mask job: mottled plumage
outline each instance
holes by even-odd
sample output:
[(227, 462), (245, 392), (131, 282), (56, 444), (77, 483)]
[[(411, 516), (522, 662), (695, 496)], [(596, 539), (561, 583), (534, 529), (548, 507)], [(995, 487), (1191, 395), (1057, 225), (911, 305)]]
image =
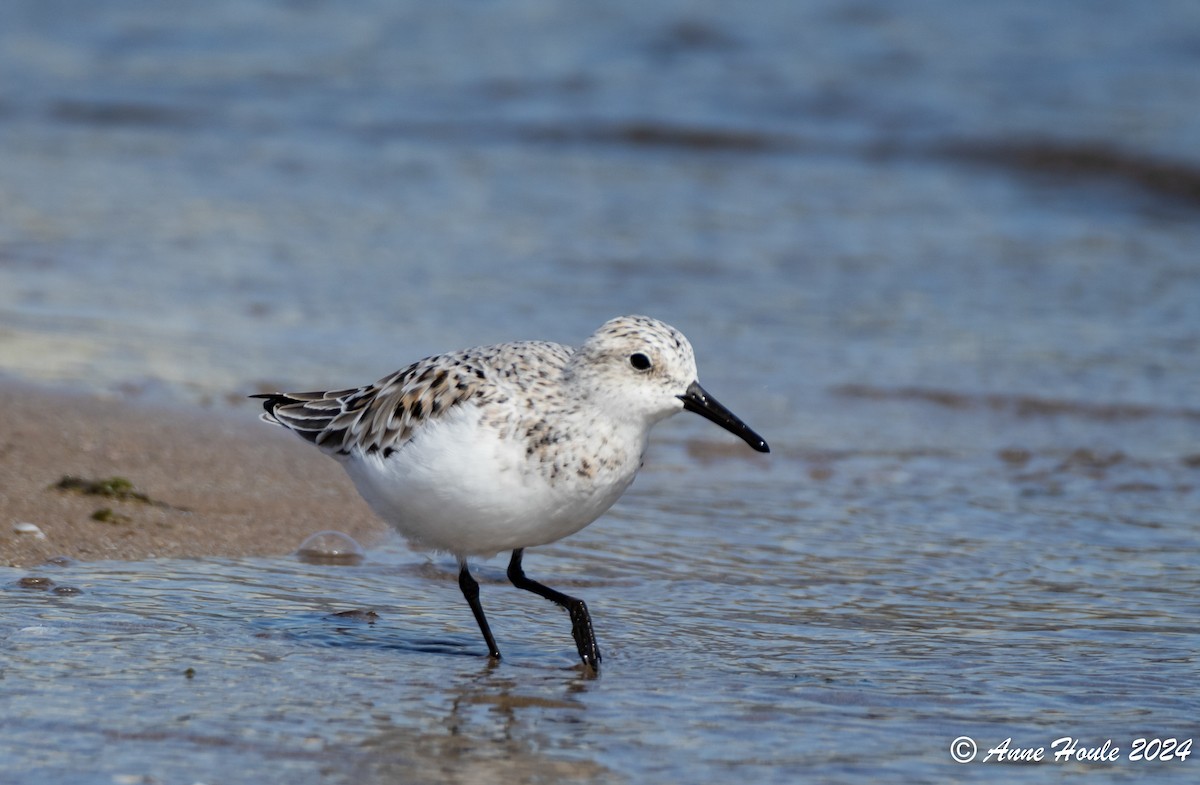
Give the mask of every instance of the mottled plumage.
[(624, 316), (608, 321), (577, 349), (550, 342), (521, 342), (482, 347), (425, 358), (369, 386), (335, 391), (263, 394), (266, 421), (285, 426), (339, 460), (373, 509), (417, 547), (447, 551), (459, 558), (461, 585), (494, 656), (499, 657), (466, 566), (466, 558), (513, 550), (509, 573), (514, 583), (549, 598), (571, 611), (581, 658), (594, 668), (600, 660), (583, 603), (526, 579), (520, 568), (522, 549), (563, 538), (595, 520), (624, 492), (640, 468), (651, 425), (685, 408), (711, 419), (766, 453), (766, 443), (699, 387), (692, 348), (680, 331), (648, 316)]
[[(478, 348), (424, 358), (372, 384), (353, 389), (319, 392), (260, 395), (266, 400), (264, 420), (285, 426), (329, 453), (344, 458), (361, 453), (372, 454), (380, 451), (386, 458), (406, 444), (416, 429), (438, 418), (453, 407), (468, 401), (477, 406), (504, 405), (512, 393), (529, 391), (541, 380), (544, 389), (553, 369), (561, 370), (570, 354), (565, 346), (544, 342), (525, 342)], [(532, 364), (539, 369), (531, 378), (519, 373), (518, 368)]]

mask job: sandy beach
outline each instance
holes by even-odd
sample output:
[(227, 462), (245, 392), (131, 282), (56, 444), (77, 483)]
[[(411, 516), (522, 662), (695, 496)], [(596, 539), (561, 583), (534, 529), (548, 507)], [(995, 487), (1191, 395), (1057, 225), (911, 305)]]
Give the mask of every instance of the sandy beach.
[[(253, 419), (257, 407), (249, 400), (242, 412), (214, 412), (157, 407), (136, 402), (91, 398), (6, 382), (4, 390), (9, 425), (0, 444), (0, 564), (29, 568), (57, 556), (86, 561), (110, 559), (136, 560), (163, 557), (280, 555), (293, 552), (306, 537), (324, 529), (347, 533), (366, 548), (386, 536), (386, 527), (373, 515), (335, 463), (288, 434)], [(105, 495), (58, 487), (65, 477), (97, 482), (118, 478), (116, 494)], [(16, 531), (22, 523), (34, 524), (45, 536)]]

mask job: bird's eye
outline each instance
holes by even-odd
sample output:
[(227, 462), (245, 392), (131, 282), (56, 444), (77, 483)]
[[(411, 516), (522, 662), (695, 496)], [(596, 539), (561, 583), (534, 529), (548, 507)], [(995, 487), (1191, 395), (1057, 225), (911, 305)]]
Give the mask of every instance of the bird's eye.
[(651, 366), (651, 362), (648, 356), (642, 353), (635, 353), (629, 356), (629, 363), (635, 370), (642, 371), (648, 370)]

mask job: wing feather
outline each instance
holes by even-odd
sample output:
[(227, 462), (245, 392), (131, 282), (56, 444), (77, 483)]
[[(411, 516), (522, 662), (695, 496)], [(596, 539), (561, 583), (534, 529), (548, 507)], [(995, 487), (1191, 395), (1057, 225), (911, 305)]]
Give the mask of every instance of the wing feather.
[[(468, 401), (482, 406), (501, 403), (516, 395), (528, 397), (535, 387), (544, 392), (549, 381), (563, 371), (571, 352), (570, 347), (548, 342), (521, 342), (482, 347), (426, 358), (364, 387), (339, 390), (297, 393), (272, 393), (250, 396), (263, 400), (263, 420), (290, 429), (327, 453), (340, 457), (381, 452), (385, 456), (404, 447), (423, 426)], [(532, 410), (531, 401), (525, 408)]]
[(358, 388), (319, 392), (261, 394), (250, 397), (264, 400), (262, 420), (288, 428), (328, 453), (344, 456), (357, 452), (370, 453), (381, 451), (386, 455), (403, 447), (424, 423), (469, 400), (482, 398), (488, 388), (487, 370), (461, 354), (432, 357), (413, 364), (370, 385)]

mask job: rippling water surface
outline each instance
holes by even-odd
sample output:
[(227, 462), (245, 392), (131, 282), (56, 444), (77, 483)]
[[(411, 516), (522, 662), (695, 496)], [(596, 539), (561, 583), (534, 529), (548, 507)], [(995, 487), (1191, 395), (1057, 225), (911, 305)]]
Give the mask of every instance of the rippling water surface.
[[(1070, 734), (1086, 746), (1146, 737), (1200, 739), (1200, 403), (1200, 220), (1200, 11), (1195, 3), (1001, 2), (433, 3), (210, 2), (201, 15), (157, 2), (74, 4), (29, 0), (0, 8), (0, 373), (139, 401), (184, 401), (248, 420), (247, 391), (363, 384), (428, 353), (513, 338), (577, 342), (613, 314), (645, 311), (679, 326), (695, 343), (704, 385), (766, 437), (775, 452), (758, 457), (695, 417), (664, 423), (637, 485), (609, 516), (572, 539), (528, 554), (529, 574), (588, 599), (606, 659), (599, 680), (578, 673), (566, 618), (553, 606), (505, 585), (500, 561), (479, 572), (505, 662), (490, 666), (449, 565), (388, 545), (357, 566), (313, 566), (294, 559), (76, 564), (0, 571), (0, 782), (709, 782), (1194, 781), (1200, 760), (1002, 766), (950, 761), (955, 737), (1033, 748)], [(332, 616), (371, 608), (379, 618)]]
[[(1125, 751), (1136, 737), (1195, 737), (1200, 538), (1194, 526), (1195, 492), (1171, 488), (1114, 490), (1125, 482), (1189, 483), (1196, 469), (1172, 465), (1111, 466), (1099, 473), (1071, 456), (1036, 456), (1019, 468), (1001, 458), (901, 454), (791, 455), (741, 462), (725, 456), (696, 466), (686, 446), (668, 444), (613, 514), (566, 543), (530, 552), (529, 573), (589, 600), (605, 658), (599, 679), (579, 671), (566, 617), (552, 605), (506, 585), (500, 561), (479, 569), (484, 601), (506, 659), (492, 666), (456, 584), (453, 564), (414, 555), (397, 543), (377, 549), (359, 566), (318, 566), (291, 558), (81, 564), (3, 571), (4, 759), (30, 782), (97, 782), (149, 774), (162, 782), (613, 781), (914, 781), (1014, 776), (981, 764), (951, 769), (948, 745), (961, 734), (990, 745), (1045, 746), (1067, 734), (1095, 747), (1110, 739)], [(1117, 782), (1183, 776), (1195, 761), (1055, 764), (1020, 770), (1021, 781), (1058, 782), (1066, 771)], [(21, 587), (20, 577), (49, 577), (56, 586)]]

